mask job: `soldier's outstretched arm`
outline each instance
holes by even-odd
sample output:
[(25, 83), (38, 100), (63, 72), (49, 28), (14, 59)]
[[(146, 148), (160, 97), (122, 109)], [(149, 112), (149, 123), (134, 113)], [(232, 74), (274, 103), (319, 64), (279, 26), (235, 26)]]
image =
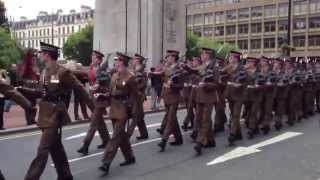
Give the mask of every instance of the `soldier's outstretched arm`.
[(92, 112), (94, 109), (94, 105), (92, 100), (89, 95), (89, 94), (85, 89), (83, 85), (81, 83), (74, 75), (71, 71), (68, 70), (62, 73), (60, 78), (64, 86), (67, 86), (65, 87), (75, 90), (73, 91), (77, 91), (86, 103)]
[(32, 104), (20, 93), (12, 86), (8, 84), (1, 80), (0, 81), (0, 93), (1, 93), (5, 96), (10, 98), (23, 108), (26, 109), (30, 109), (32, 108)]

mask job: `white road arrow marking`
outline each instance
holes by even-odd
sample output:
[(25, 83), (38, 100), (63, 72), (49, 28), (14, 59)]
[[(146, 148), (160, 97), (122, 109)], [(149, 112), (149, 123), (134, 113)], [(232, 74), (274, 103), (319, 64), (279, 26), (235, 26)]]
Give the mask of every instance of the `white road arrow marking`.
[(236, 148), (230, 152), (227, 153), (217, 158), (212, 161), (207, 163), (207, 166), (215, 165), (221, 163), (248, 155), (260, 152), (262, 151), (258, 149), (275, 143), (276, 143), (295, 137), (303, 134), (304, 133), (296, 132), (287, 132), (280, 135), (270, 139), (248, 147), (240, 147)]
[[(85, 137), (87, 133), (85, 131), (84, 133), (80, 133), (66, 138), (63, 140), (71, 140), (83, 137)], [(162, 123), (157, 123), (153, 124), (147, 125), (147, 128), (159, 127), (161, 124)], [(99, 135), (97, 131), (95, 134), (95, 136), (98, 136)], [(110, 135), (112, 135), (112, 132), (110, 132)], [(134, 129), (137, 130), (137, 128)]]

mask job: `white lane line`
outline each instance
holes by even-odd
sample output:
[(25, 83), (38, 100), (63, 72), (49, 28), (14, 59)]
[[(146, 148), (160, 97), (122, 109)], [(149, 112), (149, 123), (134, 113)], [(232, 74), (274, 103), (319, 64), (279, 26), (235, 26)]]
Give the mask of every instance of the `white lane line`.
[[(85, 132), (77, 134), (76, 135), (70, 136), (64, 139), (64, 140), (68, 141), (66, 140), (71, 140), (83, 137), (85, 137), (87, 133)], [(155, 123), (153, 124), (147, 125), (147, 128), (151, 128), (160, 126), (162, 124), (160, 123)], [(96, 131), (95, 136), (97, 136), (100, 134), (97, 132)], [(108, 133), (111, 135), (112, 135), (112, 132)], [(138, 130), (136, 127), (135, 130)]]
[[(68, 160), (69, 163), (71, 163), (86, 159), (94, 157), (101, 155), (103, 155), (104, 152), (100, 152), (92, 154), (85, 156), (81, 157)], [(154, 138), (156, 139), (152, 139), (140, 142), (133, 144), (132, 143), (132, 147), (136, 147), (142, 145), (155, 142), (159, 141), (163, 138)], [(191, 132), (184, 132), (186, 133), (182, 133), (182, 135), (188, 134)], [(54, 165), (52, 162), (51, 166), (54, 167)], [(172, 136), (171, 134), (170, 139)]]
[[(1, 138), (0, 137), (0, 141), (9, 140), (17, 139), (27, 137), (38, 135), (42, 134), (41, 133), (39, 130), (35, 130), (38, 132), (24, 133), (20, 134), (22, 135), (11, 135), (5, 136)], [(75, 125), (70, 126), (72, 127), (66, 127), (62, 129), (64, 130), (71, 130), (85, 127), (89, 125), (89, 123), (85, 123), (87, 124)], [(164, 112), (156, 112), (158, 113), (147, 114), (146, 117), (151, 117), (163, 115)], [(184, 112), (184, 110), (180, 110), (178, 113)], [(109, 123), (108, 121), (107, 123)]]
[(227, 161), (235, 159), (252, 154), (257, 153), (263, 151), (258, 148), (260, 148), (273, 144), (292, 138), (303, 134), (304, 133), (296, 132), (287, 132), (275, 137), (256, 144), (248, 147), (238, 147), (231, 151), (223, 155), (218, 157), (211, 161), (206, 164), (208, 166), (215, 165), (221, 163), (223, 163)]

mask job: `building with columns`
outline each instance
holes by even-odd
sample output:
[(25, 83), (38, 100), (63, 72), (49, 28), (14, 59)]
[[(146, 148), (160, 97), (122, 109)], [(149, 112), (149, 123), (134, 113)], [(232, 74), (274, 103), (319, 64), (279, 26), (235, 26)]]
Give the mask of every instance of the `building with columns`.
[(259, 56), (262, 54), (269, 56), (278, 55), (281, 50), (281, 45), (287, 38), (287, 34), (288, 28), (291, 28), (291, 44), (295, 49), (290, 56), (303, 58), (308, 57), (320, 56), (320, 0), (292, 0), (291, 23), (291, 27), (288, 27), (288, 13), (289, 5), (288, 0), (214, 0), (203, 3), (196, 3), (188, 5), (187, 12), (187, 25), (189, 30), (202, 37), (207, 37), (225, 43), (235, 44), (244, 52), (251, 56)]
[[(38, 16), (34, 19), (29, 20), (23, 17), (18, 22), (14, 22), (11, 28), (11, 34), (14, 39), (23, 47), (28, 48), (40, 49), (40, 42), (44, 42), (48, 43), (53, 44), (63, 49), (63, 44), (66, 42), (68, 37), (72, 34), (79, 31), (85, 27), (93, 23), (94, 10), (87, 6), (81, 6), (81, 11), (77, 13), (74, 9), (67, 13), (64, 13), (61, 9), (53, 13), (43, 12), (39, 12)], [(64, 57), (62, 53), (60, 59)]]

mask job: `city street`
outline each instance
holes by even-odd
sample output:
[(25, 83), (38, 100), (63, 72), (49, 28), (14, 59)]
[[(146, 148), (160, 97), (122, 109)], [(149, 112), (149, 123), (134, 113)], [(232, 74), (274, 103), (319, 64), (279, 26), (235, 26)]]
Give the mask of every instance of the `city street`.
[[(182, 180), (210, 180), (212, 179), (221, 180), (320, 180), (320, 163), (319, 152), (320, 146), (319, 129), (319, 115), (313, 117), (298, 124), (293, 127), (286, 127), (280, 132), (273, 131), (269, 136), (260, 136), (253, 140), (247, 140), (246, 138), (235, 147), (227, 147), (227, 132), (217, 135), (216, 141), (217, 147), (213, 149), (205, 149), (202, 156), (196, 157), (193, 149), (193, 145), (188, 132), (184, 134), (184, 144), (179, 147), (173, 147), (169, 145), (164, 153), (160, 153), (157, 144), (161, 138), (155, 130), (159, 126), (164, 113), (155, 113), (146, 116), (150, 138), (145, 141), (135, 141), (136, 133), (132, 139), (133, 149), (136, 156), (137, 163), (131, 166), (125, 167), (119, 167), (119, 163), (124, 160), (119, 150), (117, 156), (112, 165), (108, 176), (102, 177), (103, 173), (97, 169), (100, 165), (103, 152), (95, 148), (100, 142), (99, 136), (96, 136), (90, 148), (89, 156), (83, 157), (75, 151), (81, 146), (88, 124), (70, 126), (64, 129), (63, 134), (63, 141), (75, 180), (86, 180), (105, 179), (124, 180), (128, 179), (147, 180), (169, 179)], [(19, 180), (23, 178), (32, 160), (35, 156), (40, 136), (40, 131), (23, 134), (18, 134), (0, 137), (0, 168), (8, 180)], [(52, 180), (56, 179), (56, 174), (50, 158), (41, 179)], [(185, 110), (180, 110), (177, 117), (181, 122), (185, 115)], [(111, 130), (110, 122), (107, 121), (110, 132)]]

